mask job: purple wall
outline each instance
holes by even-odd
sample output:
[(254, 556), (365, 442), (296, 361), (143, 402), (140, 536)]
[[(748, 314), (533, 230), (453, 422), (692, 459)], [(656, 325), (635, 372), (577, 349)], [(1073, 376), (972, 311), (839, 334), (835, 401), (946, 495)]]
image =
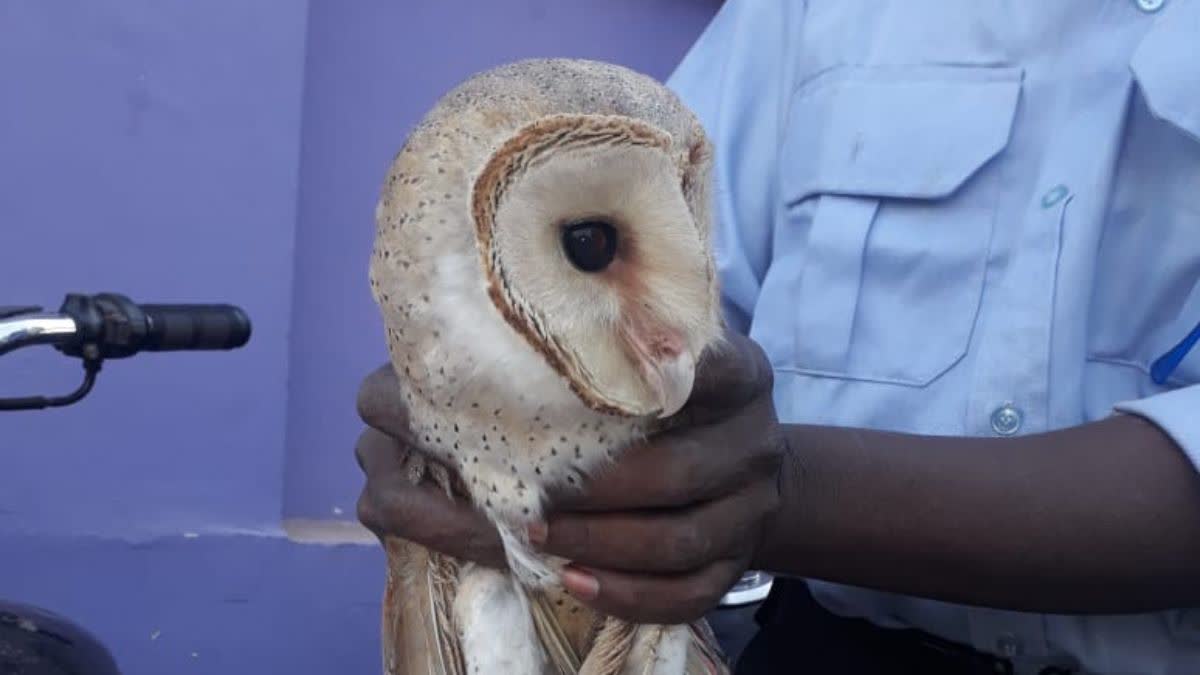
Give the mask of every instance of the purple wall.
[[(153, 356), (108, 364), (92, 397), (73, 409), (0, 415), (0, 597), (43, 605), (81, 620), (109, 643), (127, 673), (284, 672), (377, 672), (379, 551), (347, 529), (334, 534), (337, 545), (306, 543), (284, 536), (283, 518), (351, 520), (359, 481), (351, 450), (359, 426), (352, 407), (358, 379), (383, 359), (382, 331), (365, 283), (374, 204), (383, 172), (407, 132), (439, 94), (477, 69), (528, 56), (581, 56), (620, 62), (663, 78), (720, 4), (715, 0), (377, 0), (289, 2), (150, 0), (0, 1), (0, 302), (57, 305), (65, 291), (117, 290), (142, 301), (230, 301), (248, 308), (256, 327), (250, 346), (232, 354)], [(0, 359), (0, 395), (58, 392), (76, 385), (77, 366), (43, 350)]]
[[(282, 487), (289, 319), (291, 301), (306, 15), (303, 3), (165, 0), (0, 0), (0, 285), (4, 302), (57, 305), (65, 291), (119, 290), (141, 301), (229, 301), (243, 305), (255, 321), (255, 337), (247, 350), (223, 355), (150, 356), (107, 365), (93, 396), (78, 407), (52, 412), (0, 415), (0, 529), (146, 536), (188, 529), (255, 528), (277, 525)], [(39, 352), (0, 360), (0, 391), (10, 394), (74, 388), (79, 367)]]

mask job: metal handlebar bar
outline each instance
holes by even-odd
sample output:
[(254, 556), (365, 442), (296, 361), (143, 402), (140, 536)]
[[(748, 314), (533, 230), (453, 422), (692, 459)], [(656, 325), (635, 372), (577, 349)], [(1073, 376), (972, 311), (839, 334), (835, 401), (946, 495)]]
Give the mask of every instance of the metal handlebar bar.
[(244, 347), (251, 335), (251, 323), (245, 312), (233, 305), (138, 305), (122, 295), (107, 293), (95, 295), (68, 294), (57, 313), (46, 313), (39, 307), (0, 307), (0, 356), (20, 348), (36, 345), (51, 345), (65, 355), (82, 359), (85, 371), (84, 381), (73, 393), (58, 397), (29, 397), (0, 399), (0, 410), (26, 410), (69, 405), (78, 401), (89, 393), (104, 360), (129, 357), (143, 351), (228, 350)]
[(18, 348), (40, 344), (55, 344), (72, 337), (79, 331), (76, 322), (70, 317), (54, 314), (40, 312), (40, 308), (36, 308), (37, 313), (6, 318), (0, 318), (0, 356)]

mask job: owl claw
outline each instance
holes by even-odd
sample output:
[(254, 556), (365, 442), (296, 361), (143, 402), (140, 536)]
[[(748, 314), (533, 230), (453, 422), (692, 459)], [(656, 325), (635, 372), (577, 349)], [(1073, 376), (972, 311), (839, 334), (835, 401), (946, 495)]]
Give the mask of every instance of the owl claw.
[(419, 452), (410, 449), (403, 461), (406, 476), (411, 483), (415, 485), (420, 484), (426, 477), (430, 477), (445, 493), (449, 497), (453, 498), (453, 479), (448, 469), (442, 464), (429, 460)]
[(429, 463), (427, 469), (429, 474), (437, 484), (445, 493), (448, 497), (453, 498), (452, 482), (450, 473), (446, 467), (437, 463)]
[(427, 463), (423, 455), (418, 452), (411, 450), (407, 450), (406, 455), (403, 460), (404, 474), (413, 486), (422, 482), (426, 474)]

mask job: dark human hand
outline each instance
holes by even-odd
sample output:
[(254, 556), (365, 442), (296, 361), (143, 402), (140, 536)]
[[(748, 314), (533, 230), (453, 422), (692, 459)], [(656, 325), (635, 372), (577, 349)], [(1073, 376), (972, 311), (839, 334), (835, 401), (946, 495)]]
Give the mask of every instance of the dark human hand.
[(358, 411), (367, 428), (360, 436), (356, 448), (356, 458), (367, 479), (357, 504), (358, 519), (380, 538), (395, 537), (415, 542), (429, 549), (460, 559), (498, 568), (506, 567), (504, 552), (498, 533), (482, 512), (476, 509), (465, 496), (451, 497), (427, 475), (414, 482), (413, 461), (417, 460), (428, 468), (438, 467), (433, 460), (417, 455), (409, 437), (407, 412), (400, 398), (400, 387), (392, 367), (385, 365), (368, 376), (361, 385), (358, 397)]
[(779, 478), (786, 447), (785, 437), (777, 422), (772, 399), (772, 371), (761, 349), (750, 340), (731, 335), (729, 346), (701, 364), (691, 398), (674, 428), (624, 452), (613, 466), (585, 481), (582, 490), (553, 496), (545, 530), (531, 531), (531, 539), (542, 540), (541, 550), (573, 561), (562, 577), (568, 591), (602, 613), (644, 623), (674, 624), (696, 619), (712, 608), (747, 568), (755, 556), (765, 524), (779, 506)]

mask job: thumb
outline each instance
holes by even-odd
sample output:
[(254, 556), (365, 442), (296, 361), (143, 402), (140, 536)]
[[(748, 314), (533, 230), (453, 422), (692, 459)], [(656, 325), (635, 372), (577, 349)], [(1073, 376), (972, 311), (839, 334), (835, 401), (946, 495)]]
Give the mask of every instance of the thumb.
[(670, 426), (712, 422), (722, 419), (765, 395), (770, 395), (773, 385), (773, 370), (765, 354), (759, 345), (749, 338), (738, 333), (727, 333), (723, 341), (706, 352), (698, 365), (692, 392), (687, 404), (676, 417), (682, 418), (674, 421)]
[(409, 413), (402, 399), (400, 382), (391, 366), (386, 364), (375, 370), (365, 378), (359, 389), (357, 399), (357, 411), (361, 419), (369, 426), (398, 439), (411, 440), (409, 426)]

